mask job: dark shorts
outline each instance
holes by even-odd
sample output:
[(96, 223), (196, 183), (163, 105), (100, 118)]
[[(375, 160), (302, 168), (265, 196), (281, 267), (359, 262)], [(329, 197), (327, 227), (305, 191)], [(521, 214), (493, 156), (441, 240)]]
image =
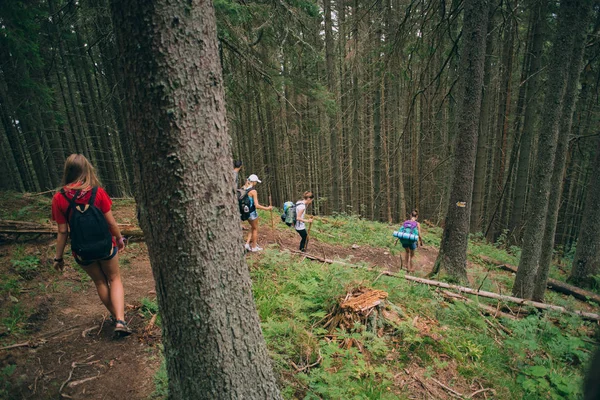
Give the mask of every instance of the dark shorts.
[(417, 242), (409, 242), (401, 241), (403, 248), (413, 250), (413, 251), (417, 249)]
[(84, 260), (80, 259), (77, 255), (74, 255), (75, 260), (80, 266), (84, 267), (89, 266), (98, 261), (102, 261), (109, 260), (115, 257), (118, 252), (118, 248), (117, 247), (113, 247), (113, 249), (110, 255), (104, 258), (96, 260)]

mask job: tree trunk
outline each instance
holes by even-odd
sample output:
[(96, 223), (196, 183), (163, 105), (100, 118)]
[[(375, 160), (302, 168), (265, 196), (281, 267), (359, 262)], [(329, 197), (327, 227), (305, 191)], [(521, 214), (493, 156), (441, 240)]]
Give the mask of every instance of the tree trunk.
[(232, 158), (225, 114), (224, 94), (216, 33), (216, 24), (212, 2), (120, 0), (112, 2), (118, 47), (123, 55), (129, 130), (134, 136), (135, 171), (139, 186), (135, 197), (140, 207), (141, 223), (147, 241), (164, 329), (164, 342), (169, 384), (169, 397), (175, 399), (279, 399), (280, 395), (270, 364), (251, 292), (251, 283), (239, 229), (239, 218), (233, 191)]
[(589, 1), (580, 2), (561, 2), (558, 19), (558, 32), (552, 48), (549, 70), (549, 77), (542, 118), (531, 200), (528, 210), (529, 218), (525, 233), (525, 240), (518, 270), (512, 291), (513, 295), (528, 299), (532, 297), (539, 264), (551, 186), (551, 181), (556, 151), (561, 112), (567, 83), (568, 73), (571, 58), (574, 38), (578, 30), (584, 29), (580, 22), (586, 19), (590, 6)]
[(594, 281), (593, 276), (600, 272), (600, 242), (598, 239), (600, 236), (600, 179), (597, 178), (600, 176), (600, 140), (598, 140), (595, 159), (591, 176), (591, 181), (587, 189), (587, 193), (581, 227), (579, 234), (575, 256), (569, 281), (582, 286), (588, 287), (593, 285)]
[[(330, 148), (331, 178), (331, 209), (336, 212), (343, 211), (340, 207), (340, 161), (338, 153), (338, 142), (340, 132), (338, 122), (338, 109), (336, 107), (328, 113), (330, 137)], [(325, 51), (326, 55), (327, 84), (330, 95), (337, 101), (336, 77), (335, 62), (335, 52), (333, 34), (333, 27), (331, 15), (331, 0), (324, 0)]]
[(491, 34), (494, 28), (494, 11), (497, 5), (491, 1), (489, 7), (488, 26), (487, 31), (489, 32), (486, 39), (486, 60), (484, 70), (483, 96), (479, 128), (475, 172), (472, 205), (472, 212), (470, 218), (470, 230), (472, 233), (481, 231), (483, 219), (483, 209), (485, 186), (485, 181), (487, 169), (488, 141), (491, 107), (493, 92), (491, 82), (491, 73), (493, 63), (494, 43), (494, 35)]
[(508, 227), (511, 233), (513, 242), (519, 243), (521, 235), (519, 226), (523, 226), (523, 213), (528, 190), (529, 167), (531, 155), (531, 150), (535, 135), (534, 131), (537, 118), (539, 100), (541, 96), (538, 92), (539, 84), (539, 78), (542, 58), (544, 39), (546, 7), (546, 0), (538, 0), (535, 9), (535, 26), (533, 30), (533, 41), (527, 77), (526, 90), (527, 99), (524, 120), (523, 132), (521, 136), (517, 174), (515, 186), (515, 193), (512, 212)]
[(537, 301), (543, 301), (552, 260), (559, 208), (562, 198), (565, 169), (574, 111), (575, 107), (584, 49), (587, 40), (587, 19), (580, 22), (581, 31), (576, 32), (574, 40), (572, 57), (560, 125), (560, 135), (558, 139), (551, 183), (552, 190), (555, 194), (549, 198), (548, 210), (542, 248), (545, 250), (541, 254), (533, 295), (533, 299)]
[(440, 250), (433, 271), (437, 273), (441, 270), (446, 270), (451, 277), (459, 281), (466, 281), (467, 277), (466, 272), (467, 250), (470, 214), (477, 146), (477, 137), (481, 104), (485, 54), (485, 43), (489, 13), (487, 0), (465, 0), (464, 5), (463, 45), (459, 69), (460, 88), (459, 95), (460, 106), (458, 117), (458, 132), (456, 148), (456, 157), (452, 189), (448, 205), (448, 212)]
[[(515, 23), (512, 13), (512, 5), (510, 1), (506, 0), (507, 13), (509, 13), (508, 19), (505, 23), (505, 31), (504, 35), (505, 41), (502, 50), (501, 77), (495, 148), (492, 149), (494, 156), (494, 168), (492, 171), (494, 181), (490, 203), (498, 211), (503, 198), (506, 167), (509, 119), (511, 102), (511, 82), (513, 66), (513, 62), (515, 29)], [(501, 229), (500, 212), (495, 212), (492, 216), (492, 220), (487, 223), (492, 228), (487, 230), (487, 239), (491, 242), (495, 242)]]

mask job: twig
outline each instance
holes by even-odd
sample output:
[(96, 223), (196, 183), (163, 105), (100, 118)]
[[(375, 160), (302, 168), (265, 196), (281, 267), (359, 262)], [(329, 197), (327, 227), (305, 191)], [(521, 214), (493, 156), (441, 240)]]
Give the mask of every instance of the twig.
[(83, 338), (85, 338), (89, 332), (90, 332), (95, 329), (95, 326), (93, 326), (91, 327), (86, 329), (82, 331), (81, 336)]
[(388, 271), (384, 271), (380, 273), (372, 283), (373, 284), (382, 276), (384, 275), (391, 276), (391, 273)]
[(494, 389), (490, 388), (483, 388), (485, 389), (481, 389), (474, 392), (465, 398), (469, 399), (473, 398), (473, 396), (477, 395), (477, 394), (489, 391), (493, 393), (495, 396), (496, 392)]
[(37, 347), (42, 344), (46, 343), (46, 340), (40, 338), (37, 342), (35, 339), (27, 342), (24, 342), (7, 346), (0, 348), (0, 351), (5, 350), (22, 347), (29, 347), (33, 348)]
[(405, 373), (414, 379), (423, 386), (424, 389), (435, 397), (435, 393), (432, 392), (428, 385), (425, 384), (419, 377), (415, 375), (410, 373), (408, 369), (404, 369)]
[(96, 335), (98, 336), (101, 332), (103, 328), (103, 326), (107, 318), (107, 316), (105, 313), (103, 316), (103, 319), (99, 329)]
[(99, 372), (97, 376), (96, 376), (83, 379), (76, 381), (74, 381), (68, 384), (68, 387), (71, 388), (79, 385), (89, 381), (94, 380), (100, 377), (100, 373)]
[(312, 364), (308, 364), (301, 368), (300, 368), (292, 361), (290, 361), (290, 363), (298, 373), (316, 366), (316, 365), (320, 364), (322, 360), (322, 356), (319, 351), (319, 356), (317, 360)]
[(464, 398), (464, 395), (450, 388), (434, 378), (429, 378), (436, 383), (455, 397), (462, 399)]
[(58, 330), (51, 332), (45, 335), (42, 336), (47, 339), (57, 335), (63, 332), (74, 329), (78, 328), (85, 325), (85, 324), (81, 323), (83, 324), (74, 325)]
[(68, 377), (67, 380), (64, 381), (59, 389), (59, 395), (62, 396), (62, 391), (64, 387), (71, 379), (74, 371), (77, 366), (77, 364), (78, 363), (74, 362), (71, 364), (71, 368), (72, 367)]

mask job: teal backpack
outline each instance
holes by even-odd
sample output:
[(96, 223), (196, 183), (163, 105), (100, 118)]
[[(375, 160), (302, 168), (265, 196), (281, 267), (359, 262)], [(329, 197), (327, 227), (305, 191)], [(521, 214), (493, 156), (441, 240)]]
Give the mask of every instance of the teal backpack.
[(283, 213), (281, 216), (282, 222), (283, 222), (290, 227), (295, 226), (296, 222), (297, 222), (296, 217), (296, 204), (290, 201), (288, 201), (284, 203), (283, 208)]
[(394, 232), (393, 236), (401, 240), (401, 242), (414, 242), (418, 241), (419, 235), (417, 221), (408, 220), (403, 223), (399, 230)]

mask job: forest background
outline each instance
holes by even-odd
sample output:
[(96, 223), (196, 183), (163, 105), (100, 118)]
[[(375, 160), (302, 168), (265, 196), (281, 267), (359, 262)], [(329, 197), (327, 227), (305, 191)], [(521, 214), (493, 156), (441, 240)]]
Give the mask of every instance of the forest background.
[[(315, 214), (347, 213), (382, 221), (402, 221), (412, 208), (419, 208), (421, 217), (440, 224), (445, 218), (454, 168), (463, 155), (453, 151), (458, 133), (456, 96), (462, 31), (462, 1), (395, 0), (247, 1), (215, 0), (221, 61), (225, 80), (227, 113), (234, 157), (244, 161), (243, 175), (257, 173), (264, 183), (259, 191), (263, 204), (271, 195), (274, 205), (295, 199), (308, 188), (316, 193)], [(133, 193), (132, 145), (126, 127), (123, 94), (129, 83), (124, 81), (107, 0), (4, 1), (0, 7), (0, 132), (1, 162), (0, 189), (35, 192), (49, 191), (59, 186), (64, 157), (74, 152), (86, 154), (97, 167), (103, 183), (112, 196), (119, 197)], [(491, 2), (486, 43), (485, 72), (470, 223), (472, 231), (490, 239), (521, 246), (534, 177), (541, 115), (548, 78), (550, 48), (557, 29), (558, 2), (545, 0), (504, 0)], [(571, 100), (575, 106), (562, 108), (559, 144), (567, 147), (566, 158), (558, 160), (551, 194), (560, 202), (554, 242), (559, 252), (574, 255), (591, 181), (598, 177), (598, 124), (599, 41), (600, 15), (595, 7), (584, 37), (583, 63), (572, 62), (577, 87)]]

